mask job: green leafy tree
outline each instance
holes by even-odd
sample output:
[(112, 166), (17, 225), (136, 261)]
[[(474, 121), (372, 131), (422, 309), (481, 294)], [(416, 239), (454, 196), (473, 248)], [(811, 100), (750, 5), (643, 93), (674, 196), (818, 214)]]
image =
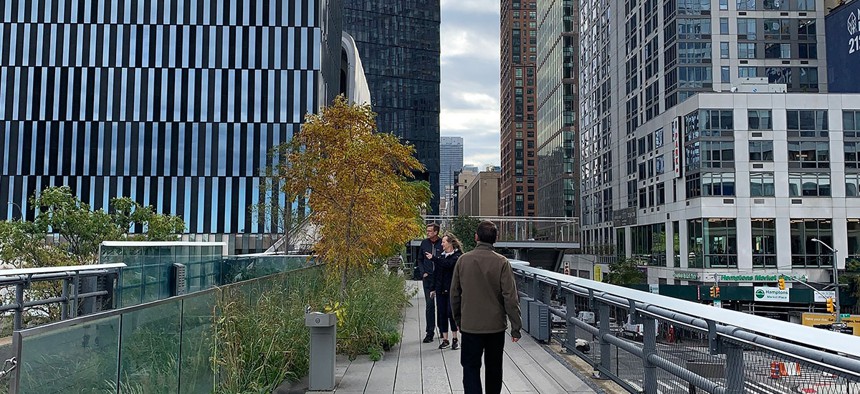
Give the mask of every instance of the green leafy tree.
[(609, 264), (609, 268), (610, 274), (608, 279), (608, 283), (619, 285), (627, 285), (644, 283), (646, 279), (644, 273), (640, 271), (636, 264), (635, 260), (623, 258), (618, 258), (616, 261)]
[(326, 263), (330, 274), (340, 277), (341, 298), (345, 297), (349, 275), (370, 267), (373, 260), (393, 255), (402, 244), (420, 235), (423, 227), (420, 214), (429, 201), (431, 194), (428, 183), (411, 181), (413, 172), (424, 168), (414, 156), (414, 148), (403, 144), (392, 134), (376, 133), (375, 115), (369, 105), (350, 105), (343, 96), (338, 96), (331, 106), (322, 109), (319, 114), (308, 114), (301, 131), (283, 148), (288, 154), (288, 160), (282, 163), (279, 170), (288, 195), (297, 196), (305, 201), (312, 212), (311, 222), (319, 227), (319, 238), (315, 244), (315, 251)]
[(451, 232), (459, 239), (462, 244), (464, 250), (462, 252), (464, 253), (473, 249), (476, 244), (475, 239), (475, 233), (480, 222), (479, 218), (463, 215), (453, 218)]

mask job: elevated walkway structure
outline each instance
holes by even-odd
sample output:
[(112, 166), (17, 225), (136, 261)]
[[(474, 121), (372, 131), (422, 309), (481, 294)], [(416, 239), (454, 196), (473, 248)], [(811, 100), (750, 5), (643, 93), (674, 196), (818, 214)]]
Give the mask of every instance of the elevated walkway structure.
[[(496, 249), (515, 259), (529, 261), (532, 266), (550, 270), (557, 271), (561, 263), (564, 254), (578, 251), (581, 247), (579, 240), (579, 223), (578, 218), (555, 217), (522, 217), (489, 216), (475, 218), (479, 220), (488, 220), (494, 222), (499, 229), (498, 240), (495, 245)], [(456, 216), (428, 215), (424, 217), (425, 224), (438, 223), (444, 231), (452, 228)], [(414, 257), (421, 240), (417, 239), (410, 242), (410, 261), (414, 261)]]
[[(350, 362), (346, 356), (338, 356), (336, 367), (336, 393), (462, 393), (463, 389), (460, 350), (438, 349), (438, 341), (426, 344), (421, 342), (424, 335), (425, 319), (424, 309), (427, 302), (420, 290), (405, 311), (401, 331), (402, 341), (385, 354), (382, 360), (373, 363), (364, 355)], [(527, 333), (523, 333), (523, 339), (513, 344), (508, 338), (505, 343), (503, 382), (503, 393), (592, 393), (599, 392), (590, 381), (561, 360), (551, 351), (531, 338)], [(282, 392), (303, 392), (299, 386)]]

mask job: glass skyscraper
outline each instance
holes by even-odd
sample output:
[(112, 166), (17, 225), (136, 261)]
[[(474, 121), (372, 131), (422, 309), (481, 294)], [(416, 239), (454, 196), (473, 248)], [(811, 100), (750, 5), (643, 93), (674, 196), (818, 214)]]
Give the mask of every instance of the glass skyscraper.
[(403, 141), (414, 145), (417, 151), (417, 157), (426, 168), (425, 173), (417, 174), (419, 178), (429, 181), (434, 196), (430, 206), (434, 212), (439, 208), (439, 185), (440, 165), (439, 152), (440, 136), (439, 123), (440, 101), (440, 0), (421, 1), (415, 0), (344, 0), (343, 19), (344, 31), (353, 36), (359, 50), (373, 101), (373, 110), (378, 113), (377, 123), (379, 131), (393, 133)]
[(463, 166), (463, 137), (440, 137), (440, 177), (439, 196), (444, 200), (440, 207), (448, 207), (446, 214), (453, 214), (453, 196), (456, 191), (455, 185), (456, 181), (455, 174), (459, 172)]
[[(68, 185), (76, 195), (96, 209), (105, 208), (112, 197), (128, 196), (161, 212), (181, 216), (188, 225), (188, 232), (196, 235), (261, 234), (273, 232), (269, 225), (252, 217), (247, 207), (261, 201), (259, 169), (273, 164), (267, 150), (292, 138), (307, 112), (314, 112), (340, 91), (341, 26), (339, 1), (327, 1), (321, 10), (316, 0), (258, 1), (217, 0), (204, 2), (107, 0), (51, 1), (7, 1), (0, 8), (0, 153), (0, 220), (34, 215), (27, 198), (49, 186)], [(257, 250), (264, 246), (246, 246), (246, 250)]]

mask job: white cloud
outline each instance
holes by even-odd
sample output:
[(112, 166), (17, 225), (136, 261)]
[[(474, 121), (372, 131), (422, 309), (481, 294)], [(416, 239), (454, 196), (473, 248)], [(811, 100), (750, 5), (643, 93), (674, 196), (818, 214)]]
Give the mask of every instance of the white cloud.
[(489, 164), (499, 165), (499, 130), (500, 126), (499, 103), (499, 0), (441, 0), (442, 17), (441, 24), (441, 96), (440, 135), (464, 137), (464, 162), (484, 167)]

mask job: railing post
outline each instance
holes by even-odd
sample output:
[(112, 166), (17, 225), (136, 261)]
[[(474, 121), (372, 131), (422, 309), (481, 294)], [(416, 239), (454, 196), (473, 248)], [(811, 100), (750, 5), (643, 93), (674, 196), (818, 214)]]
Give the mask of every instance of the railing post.
[(540, 283), (536, 274), (532, 275), (532, 281), (531, 292), (530, 297), (534, 299), (539, 299), (539, 295)]
[(644, 377), (644, 390), (646, 394), (657, 394), (657, 367), (649, 361), (649, 356), (656, 354), (656, 324), (655, 319), (646, 316), (640, 315), (643, 326), (643, 355)]
[(566, 349), (572, 353), (576, 346), (576, 326), (570, 321), (575, 315), (575, 295), (572, 293), (565, 293), (565, 308), (566, 306), (565, 324), (567, 333)]
[(13, 329), (17, 331), (21, 329), (22, 325), (22, 318), (24, 302), (24, 283), (18, 283), (16, 286), (16, 299), (17, 307), (15, 310)]
[(61, 316), (61, 320), (65, 320), (68, 319), (69, 303), (69, 299), (68, 290), (69, 284), (68, 277), (62, 279), (62, 293)]
[(599, 315), (600, 313), (599, 335), (600, 353), (601, 355), (600, 366), (604, 373), (609, 373), (611, 366), (611, 347), (609, 342), (604, 338), (606, 335), (610, 335), (610, 310), (609, 305), (598, 301)]
[(745, 376), (743, 349), (741, 346), (724, 340), (722, 345), (726, 355), (726, 374), (727, 384), (725, 394), (740, 394), (745, 392), (744, 382)]

